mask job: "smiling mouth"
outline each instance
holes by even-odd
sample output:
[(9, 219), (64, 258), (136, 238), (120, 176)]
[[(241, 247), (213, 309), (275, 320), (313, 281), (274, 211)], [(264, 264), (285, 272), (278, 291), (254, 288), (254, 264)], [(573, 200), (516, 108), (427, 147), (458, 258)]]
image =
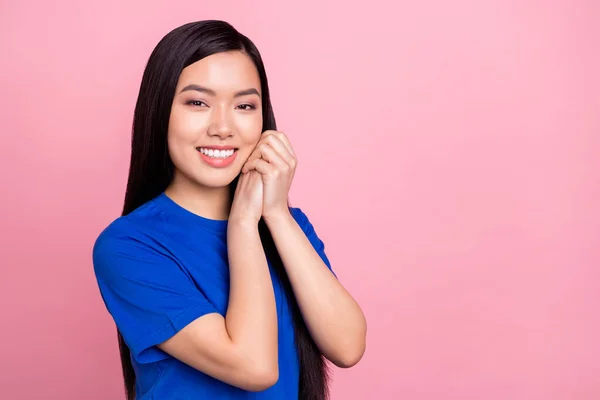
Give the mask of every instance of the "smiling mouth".
[(196, 149), (203, 154), (211, 158), (220, 159), (225, 159), (230, 157), (238, 150), (237, 148), (224, 150), (215, 149), (209, 148), (197, 147)]

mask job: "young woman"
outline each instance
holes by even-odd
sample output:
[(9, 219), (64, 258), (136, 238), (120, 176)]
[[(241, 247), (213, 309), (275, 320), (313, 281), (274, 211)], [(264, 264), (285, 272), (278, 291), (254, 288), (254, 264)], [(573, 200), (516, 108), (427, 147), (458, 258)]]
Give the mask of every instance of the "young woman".
[(359, 306), (337, 279), (312, 224), (301, 209), (288, 206), (288, 193), (297, 163), (294, 151), (287, 137), (276, 129), (264, 65), (254, 43), (223, 21), (205, 21), (185, 24), (166, 35), (153, 51), (144, 72), (134, 115), (131, 162), (123, 214), (102, 231), (93, 247), (94, 269), (102, 298), (117, 327), (127, 399), (324, 399), (328, 398), (326, 358), (339, 367), (351, 367), (359, 361), (365, 351), (366, 321)]

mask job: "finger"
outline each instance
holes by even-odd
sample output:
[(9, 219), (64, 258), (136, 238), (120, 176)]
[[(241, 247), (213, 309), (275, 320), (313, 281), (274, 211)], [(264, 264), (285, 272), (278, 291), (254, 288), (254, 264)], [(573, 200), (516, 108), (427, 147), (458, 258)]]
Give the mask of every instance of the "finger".
[(259, 148), (261, 144), (265, 143), (265, 139), (274, 134), (276, 132), (274, 131), (265, 131), (261, 136), (259, 141), (255, 145), (253, 150), (249, 157), (246, 159), (246, 163), (253, 161), (254, 159), (261, 158), (261, 154)]
[[(295, 161), (289, 154), (281, 142), (278, 144), (282, 147), (282, 151), (288, 156), (289, 161), (283, 159), (276, 150), (272, 148), (271, 143), (263, 142), (256, 148), (254, 157), (244, 165), (243, 170), (247, 171), (248, 167), (254, 160), (263, 158), (267, 162), (271, 163), (279, 169), (283, 171), (286, 171), (295, 166)], [(277, 140), (274, 136), (269, 142), (274, 142)]]
[(261, 159), (265, 160), (275, 166), (278, 170), (285, 171), (289, 170), (290, 168), (289, 164), (282, 158), (279, 155), (271, 146), (271, 145), (267, 143), (263, 143), (259, 148), (260, 149)]
[(277, 131), (273, 131), (273, 134), (280, 140), (281, 140), (286, 147), (290, 154), (295, 158), (296, 158), (296, 156), (290, 141), (286, 134), (283, 132)]
[(270, 143), (280, 156), (293, 168), (295, 168), (297, 164), (297, 160), (290, 142), (284, 133), (273, 130), (267, 130), (262, 133), (261, 138), (253, 151), (246, 161), (246, 162), (242, 169), (243, 173), (247, 172), (245, 165), (257, 158), (261, 158), (262, 154), (258, 149), (262, 143)]
[(248, 172), (248, 169), (246, 167), (247, 164), (251, 162), (255, 159), (257, 159), (261, 157), (260, 151), (259, 151), (256, 146), (255, 148), (251, 154), (246, 160), (243, 167), (242, 168), (242, 173), (244, 173)]
[(296, 164), (296, 160), (294, 156), (290, 153), (287, 147), (280, 138), (276, 135), (271, 135), (265, 139), (265, 143), (268, 143), (277, 153), (290, 167), (295, 168)]
[(255, 170), (261, 174), (262, 175), (268, 175), (274, 173), (276, 169), (277, 168), (268, 162), (262, 159), (255, 159), (252, 163), (248, 165), (249, 170)]

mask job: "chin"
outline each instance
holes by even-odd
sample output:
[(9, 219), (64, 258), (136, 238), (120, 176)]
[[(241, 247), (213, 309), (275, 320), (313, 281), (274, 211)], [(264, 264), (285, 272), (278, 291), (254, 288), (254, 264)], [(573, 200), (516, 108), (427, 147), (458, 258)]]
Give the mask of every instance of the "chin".
[(220, 188), (228, 186), (234, 181), (241, 171), (233, 172), (229, 171), (228, 173), (218, 174), (213, 174), (208, 180), (206, 176), (200, 177), (193, 177), (191, 180), (199, 186), (210, 188)]

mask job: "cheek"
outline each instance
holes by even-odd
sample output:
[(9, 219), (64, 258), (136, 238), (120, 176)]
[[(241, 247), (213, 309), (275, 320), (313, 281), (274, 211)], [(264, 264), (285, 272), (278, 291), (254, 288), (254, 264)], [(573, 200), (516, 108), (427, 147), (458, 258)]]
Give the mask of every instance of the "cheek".
[(237, 132), (240, 137), (241, 141), (246, 145), (256, 144), (260, 139), (262, 131), (262, 127), (263, 123), (261, 114), (254, 117), (250, 118), (246, 116), (242, 118), (239, 118), (236, 124)]
[(178, 138), (177, 133), (171, 128), (169, 128), (167, 143), (168, 141), (168, 152), (171, 159), (177, 169), (181, 169), (182, 165), (185, 164), (186, 157), (185, 146), (184, 147), (180, 138)]
[(197, 141), (199, 132), (204, 128), (205, 122), (200, 118), (198, 116), (191, 113), (185, 112), (178, 107), (174, 107), (171, 113), (168, 130), (169, 140), (173, 145), (186, 144)]
[(167, 138), (170, 158), (178, 169), (185, 168), (183, 167), (191, 161), (196, 154), (194, 147), (189, 145), (197, 142), (198, 130), (193, 128), (193, 124), (184, 114), (173, 112), (169, 120), (169, 124)]

